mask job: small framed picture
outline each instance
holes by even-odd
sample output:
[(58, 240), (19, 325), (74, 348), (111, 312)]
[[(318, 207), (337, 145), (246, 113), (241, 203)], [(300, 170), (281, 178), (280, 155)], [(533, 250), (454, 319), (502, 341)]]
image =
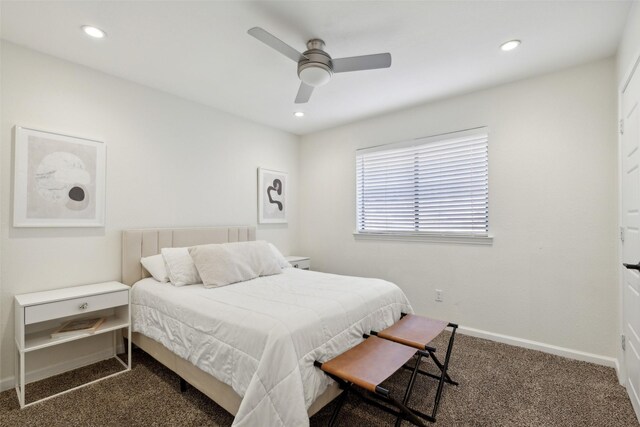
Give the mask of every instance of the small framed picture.
[(14, 227), (103, 227), (105, 222), (105, 191), (106, 149), (104, 143), (97, 141), (20, 127), (15, 127), (14, 223)]
[(276, 171), (263, 168), (258, 168), (258, 223), (287, 223), (287, 208), (288, 174), (283, 172)]

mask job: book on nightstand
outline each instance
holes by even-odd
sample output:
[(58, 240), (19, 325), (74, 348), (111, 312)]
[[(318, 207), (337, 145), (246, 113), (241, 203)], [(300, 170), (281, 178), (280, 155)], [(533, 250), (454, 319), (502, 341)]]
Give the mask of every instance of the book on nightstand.
[(85, 318), (72, 320), (63, 324), (51, 334), (51, 338), (59, 338), (71, 336), (78, 334), (82, 334), (87, 333), (92, 334), (96, 332), (96, 331), (105, 320), (104, 316), (97, 318)]

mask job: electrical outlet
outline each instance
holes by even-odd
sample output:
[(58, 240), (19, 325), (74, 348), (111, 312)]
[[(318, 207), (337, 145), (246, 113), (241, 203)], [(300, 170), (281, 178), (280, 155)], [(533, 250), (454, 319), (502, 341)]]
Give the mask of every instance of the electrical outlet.
[(435, 290), (436, 294), (435, 301), (438, 302), (443, 302), (443, 291), (439, 289), (437, 289)]

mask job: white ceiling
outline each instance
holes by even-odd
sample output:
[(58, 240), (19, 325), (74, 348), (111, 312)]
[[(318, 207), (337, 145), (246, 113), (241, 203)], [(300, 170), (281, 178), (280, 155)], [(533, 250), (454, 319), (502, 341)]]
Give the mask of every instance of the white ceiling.
[[(155, 1), (1, 1), (1, 37), (13, 42), (297, 134), (305, 134), (389, 111), (614, 55), (632, 2), (624, 1), (261, 1), (252, 2), (232, 1)], [(334, 58), (385, 52), (392, 53), (393, 61), (391, 69), (338, 74), (326, 86), (316, 89), (309, 103), (298, 107), (293, 102), (299, 85), (294, 62), (246, 34), (252, 26), (260, 26), (301, 51), (309, 38), (322, 38), (326, 43), (326, 49)], [(79, 27), (84, 24), (95, 25), (109, 33), (105, 40), (93, 40), (83, 34)], [(516, 37), (524, 42), (516, 51), (505, 53), (498, 48), (501, 43)], [(303, 110), (307, 116), (301, 119), (292, 116), (295, 110)]]

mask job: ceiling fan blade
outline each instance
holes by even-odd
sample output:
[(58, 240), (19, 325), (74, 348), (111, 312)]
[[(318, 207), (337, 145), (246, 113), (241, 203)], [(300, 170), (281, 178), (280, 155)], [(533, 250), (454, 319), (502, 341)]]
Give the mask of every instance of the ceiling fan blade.
[(295, 101), (296, 104), (304, 103), (308, 102), (310, 98), (314, 88), (313, 86), (308, 85), (303, 82), (301, 82)]
[(381, 53), (383, 54), (378, 54), (332, 59), (333, 69), (333, 73), (338, 73), (356, 71), (374, 69), (387, 68), (391, 66), (391, 53)]
[(246, 32), (252, 36), (296, 62), (302, 59), (306, 58), (303, 54), (298, 51), (284, 42), (263, 29), (259, 27), (253, 27)]

